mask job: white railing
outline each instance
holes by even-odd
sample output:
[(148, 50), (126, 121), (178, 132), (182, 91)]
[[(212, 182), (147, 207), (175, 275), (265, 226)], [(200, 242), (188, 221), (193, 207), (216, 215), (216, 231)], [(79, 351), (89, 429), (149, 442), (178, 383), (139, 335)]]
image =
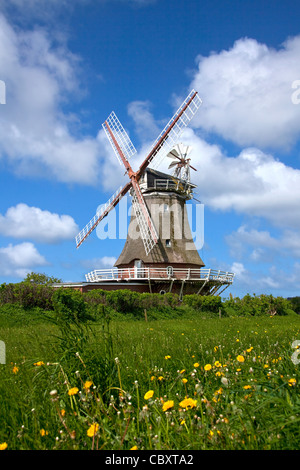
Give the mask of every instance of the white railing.
[(186, 280), (186, 281), (190, 280), (217, 281), (221, 283), (232, 284), (234, 277), (234, 273), (204, 268), (195, 269), (191, 268), (174, 268), (170, 266), (166, 268), (153, 268), (149, 267), (137, 268), (128, 268), (120, 269), (116, 268), (95, 270), (85, 275), (87, 282), (112, 281), (115, 280), (120, 281), (143, 280)]

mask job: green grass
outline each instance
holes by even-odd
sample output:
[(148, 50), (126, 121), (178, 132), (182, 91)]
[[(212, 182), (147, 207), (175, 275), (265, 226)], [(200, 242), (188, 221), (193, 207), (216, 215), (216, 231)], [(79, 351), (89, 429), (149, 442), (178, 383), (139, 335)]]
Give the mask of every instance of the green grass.
[[(300, 316), (269, 317), (199, 318), (192, 316), (182, 319), (171, 319), (152, 321), (97, 321), (78, 326), (58, 324), (47, 319), (39, 312), (29, 316), (17, 311), (1, 315), (0, 339), (6, 343), (6, 365), (0, 365), (0, 445), (6, 443), (8, 449), (83, 449), (126, 450), (136, 447), (140, 450), (255, 449), (299, 449), (300, 443), (299, 429), (300, 411), (299, 386), (299, 366), (292, 361), (293, 341), (299, 339)], [(150, 391), (152, 396), (145, 400), (145, 394)]]

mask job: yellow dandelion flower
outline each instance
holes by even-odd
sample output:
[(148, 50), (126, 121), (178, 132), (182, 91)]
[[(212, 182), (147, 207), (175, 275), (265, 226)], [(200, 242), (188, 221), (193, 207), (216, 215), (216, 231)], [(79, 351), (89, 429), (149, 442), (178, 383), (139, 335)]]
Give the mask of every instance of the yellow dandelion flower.
[(150, 380), (152, 381), (155, 380), (155, 376), (151, 376)]
[(185, 371), (185, 369), (182, 369), (180, 372), (180, 374), (183, 374)]
[(91, 387), (93, 383), (92, 381), (86, 381), (84, 385), (84, 389), (87, 390), (89, 390), (90, 386)]
[(163, 405), (162, 409), (164, 410), (162, 411), (166, 411), (174, 406), (174, 402), (173, 400), (170, 400), (166, 401)]
[(198, 401), (191, 398), (186, 398), (180, 402), (179, 405), (181, 407), (186, 409), (190, 409), (196, 407)]
[(158, 379), (158, 380), (162, 381), (163, 380), (163, 376), (159, 376)]
[(41, 428), (40, 433), (42, 437), (46, 435), (48, 435), (48, 431), (44, 430), (46, 429), (42, 429)]
[(66, 412), (63, 408), (60, 412), (61, 416), (63, 417), (65, 414)]
[(250, 386), (252, 385), (246, 385), (243, 387), (245, 390), (253, 388)]
[(171, 358), (171, 356), (170, 355), (166, 355), (165, 358), (167, 360)]
[(292, 378), (288, 381), (289, 386), (291, 386), (291, 387), (296, 385), (296, 379)]
[(153, 390), (149, 390), (144, 396), (144, 399), (147, 400), (153, 397), (154, 392)]
[(240, 355), (238, 355), (236, 359), (237, 359), (237, 361), (242, 363), (243, 362), (245, 361), (244, 356)]
[(14, 366), (12, 370), (13, 373), (16, 374), (18, 373), (19, 369), (17, 366)]
[(138, 448), (135, 444), (135, 446), (134, 446), (129, 450), (138, 450)]
[(211, 364), (207, 364), (204, 366), (204, 370), (207, 371), (211, 370), (212, 367)]
[(182, 381), (183, 384), (185, 384), (189, 381), (185, 378), (183, 378)]
[(89, 437), (93, 437), (97, 432), (99, 428), (99, 424), (97, 423), (93, 423), (89, 428), (87, 431), (88, 438)]
[(44, 362), (43, 361), (39, 361), (33, 364), (36, 366), (40, 366), (44, 365)]
[(221, 363), (219, 361), (215, 361), (214, 365), (216, 366), (214, 367), (222, 367)]
[(194, 367), (197, 368), (199, 367), (199, 363), (197, 361), (195, 364), (194, 362)]
[(6, 442), (4, 442), (0, 444), (0, 450), (4, 450), (7, 449), (8, 446)]
[(69, 396), (76, 395), (79, 391), (80, 390), (76, 387), (72, 387), (74, 388), (69, 389), (68, 394)]

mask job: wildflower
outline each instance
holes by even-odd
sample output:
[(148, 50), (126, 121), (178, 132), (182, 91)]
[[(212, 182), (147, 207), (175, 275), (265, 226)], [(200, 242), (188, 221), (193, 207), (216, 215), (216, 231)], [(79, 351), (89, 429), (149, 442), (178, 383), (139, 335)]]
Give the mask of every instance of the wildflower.
[(183, 384), (185, 384), (189, 381), (185, 378), (183, 378), (182, 381)]
[(87, 390), (89, 390), (90, 386), (91, 387), (93, 383), (92, 381), (86, 381), (84, 385), (84, 389)]
[(60, 412), (61, 416), (63, 417), (65, 414), (66, 413), (64, 409), (63, 408)]
[(199, 367), (199, 363), (195, 362), (197, 363), (194, 363), (194, 367), (196, 368)]
[(0, 450), (5, 450), (8, 446), (6, 442), (2, 443), (0, 445)]
[(211, 364), (207, 364), (204, 366), (204, 370), (207, 371), (211, 370), (212, 367)]
[(20, 369), (16, 366), (14, 366), (12, 370), (13, 373), (16, 374), (17, 374), (17, 373), (19, 370)]
[(221, 363), (219, 361), (215, 361), (214, 365), (216, 366), (214, 367), (222, 367)]
[(99, 428), (99, 424), (97, 423), (93, 423), (89, 428), (87, 431), (88, 438), (89, 437), (94, 437), (94, 436), (97, 432)]
[(40, 433), (42, 437), (46, 435), (48, 435), (48, 431), (44, 430), (46, 429), (42, 429), (41, 428)]
[(218, 348), (218, 346), (215, 346), (214, 348), (214, 352), (217, 352)]
[(238, 362), (244, 362), (245, 359), (244, 358), (242, 355), (238, 355), (236, 359), (237, 359)]
[(74, 388), (69, 389), (68, 394), (69, 396), (76, 395), (79, 391), (80, 390), (76, 387), (72, 387)]
[(180, 372), (180, 374), (183, 374), (185, 371), (185, 369), (182, 369)]
[(33, 364), (36, 366), (40, 366), (44, 365), (44, 362), (43, 361), (39, 361)]
[(165, 358), (167, 360), (171, 358), (171, 356), (170, 355), (166, 355)]
[(153, 390), (149, 390), (144, 396), (144, 399), (147, 400), (153, 397), (154, 392)]
[(189, 409), (196, 407), (198, 401), (191, 398), (186, 398), (179, 403), (179, 404), (182, 408)]
[(162, 381), (163, 380), (163, 376), (159, 376), (158, 379), (158, 380)]
[(252, 345), (251, 347), (247, 349), (247, 352), (251, 352), (253, 349)]
[(291, 387), (296, 385), (296, 379), (292, 378), (288, 381), (289, 386), (291, 386)]
[(150, 380), (152, 381), (155, 380), (155, 376), (151, 376)]
[(227, 378), (226, 377), (222, 377), (221, 379), (221, 383), (225, 386), (227, 387), (229, 382)]
[(138, 450), (138, 448), (135, 444), (135, 446), (134, 446), (129, 450)]
[(173, 400), (170, 400), (166, 401), (163, 405), (162, 409), (164, 410), (162, 411), (166, 411), (174, 406), (174, 402)]
[(246, 389), (244, 390), (251, 389), (251, 385), (246, 385), (242, 388)]

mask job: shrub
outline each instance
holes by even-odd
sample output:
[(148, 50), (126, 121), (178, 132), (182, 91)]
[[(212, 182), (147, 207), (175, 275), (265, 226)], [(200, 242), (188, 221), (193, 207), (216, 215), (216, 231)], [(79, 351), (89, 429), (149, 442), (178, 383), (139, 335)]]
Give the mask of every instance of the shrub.
[(225, 312), (221, 297), (217, 296), (202, 296), (194, 294), (189, 295), (185, 295), (183, 298), (183, 303), (193, 308), (194, 310), (204, 312), (210, 312), (218, 315), (220, 311), (223, 316)]
[(81, 292), (75, 290), (63, 288), (59, 288), (54, 292), (52, 300), (54, 310), (58, 318), (59, 318), (65, 321), (68, 320), (73, 322), (84, 321), (88, 319), (87, 309), (87, 305)]

